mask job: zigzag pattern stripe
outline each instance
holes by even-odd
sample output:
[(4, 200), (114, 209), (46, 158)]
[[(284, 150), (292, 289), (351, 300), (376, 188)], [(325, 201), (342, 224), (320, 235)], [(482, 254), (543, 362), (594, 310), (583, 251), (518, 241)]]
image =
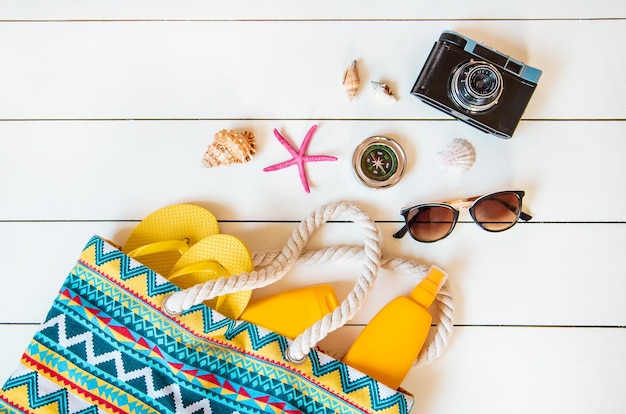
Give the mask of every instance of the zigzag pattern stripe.
[[(79, 293), (92, 302), (94, 306), (103, 310), (116, 318), (123, 319), (129, 316), (139, 317), (150, 322), (158, 329), (175, 340), (187, 343), (192, 336), (187, 334), (181, 327), (149, 307), (112, 283), (93, 270), (78, 263), (73, 272), (77, 277), (67, 281), (64, 287)], [(226, 327), (232, 322), (228, 319), (222, 319), (215, 322), (210, 319), (211, 315), (203, 312), (204, 325), (208, 327), (207, 333)], [(197, 308), (189, 311), (194, 312)]]
[[(109, 297), (123, 295), (119, 290), (108, 284), (91, 269), (80, 269), (77, 273), (85, 274), (79, 279), (75, 279), (65, 287), (81, 291), (91, 301), (95, 301), (94, 307), (100, 307), (114, 312), (117, 319), (125, 320), (127, 324), (143, 336), (166, 335), (180, 343), (176, 345), (179, 350), (177, 354), (182, 359), (194, 358), (195, 353), (184, 357), (180, 353), (189, 353), (188, 344), (194, 344), (194, 348), (198, 351), (211, 354), (215, 352), (216, 346), (205, 341), (198, 341), (196, 337), (187, 333), (178, 326), (153, 311), (148, 310), (146, 306), (137, 305), (127, 297), (118, 299), (124, 302), (125, 307), (115, 305), (116, 301), (111, 301)], [(286, 339), (274, 333), (262, 333), (253, 325), (246, 322), (238, 322), (223, 318), (212, 318), (213, 315), (219, 315), (209, 312), (203, 312), (204, 317), (212, 322), (204, 322), (212, 330), (220, 329), (226, 327), (224, 335), (233, 337), (247, 331), (254, 349), (259, 349), (272, 343), (277, 343), (283, 352), (287, 345)], [(74, 303), (72, 307), (83, 313), (86, 311), (81, 300)], [(96, 289), (101, 286), (108, 291), (104, 296), (107, 302), (106, 306), (99, 298), (104, 295)], [(72, 306), (72, 300), (66, 300), (67, 305)], [(149, 318), (149, 322), (144, 319), (145, 315)], [(223, 345), (217, 345), (218, 349)], [(78, 296), (77, 292), (72, 294)], [(150, 322), (154, 322), (155, 326)]]
[(61, 413), (67, 413), (67, 391), (64, 389), (59, 389), (51, 393), (43, 395), (39, 395), (38, 389), (37, 372), (31, 372), (21, 376), (10, 378), (4, 385), (3, 390), (7, 391), (20, 386), (26, 385), (30, 408), (36, 409), (48, 405), (56, 403), (58, 411)]
[[(70, 283), (67, 287), (84, 295), (91, 300), (95, 301), (95, 305), (101, 306), (108, 312), (113, 312), (112, 315), (117, 317), (138, 316), (147, 319), (165, 333), (175, 339), (182, 342), (188, 342), (189, 338), (178, 326), (169, 321), (164, 319), (162, 315), (146, 307), (144, 303), (135, 301), (136, 299), (105, 280), (90, 268), (77, 265), (73, 273), (78, 277)], [(255, 351), (273, 343), (277, 344), (283, 353), (287, 347), (287, 340), (283, 337), (274, 333), (261, 333), (257, 327), (247, 322), (235, 321), (225, 318), (214, 318), (215, 313), (203, 305), (198, 305), (185, 312), (186, 316), (197, 312), (202, 315), (203, 323), (203, 333), (206, 335), (227, 328), (223, 335), (227, 339), (231, 340), (243, 333), (247, 333)], [(89, 284), (85, 286), (83, 280)]]
[(174, 285), (168, 283), (162, 284), (157, 283), (157, 275), (155, 272), (132, 259), (117, 249), (111, 249), (105, 252), (105, 246), (110, 246), (101, 237), (93, 236), (85, 247), (84, 251), (94, 245), (95, 249), (95, 264), (98, 266), (118, 260), (119, 260), (119, 273), (123, 281), (137, 277), (141, 275), (145, 275), (147, 280), (147, 290), (149, 295), (153, 296), (161, 294), (168, 293), (178, 290)]
[(373, 405), (379, 409), (387, 409), (397, 404), (403, 412), (408, 410), (406, 403), (406, 399), (400, 394), (396, 393), (387, 398), (381, 398), (379, 384), (370, 377), (363, 376), (351, 382), (349, 372), (352, 368), (338, 361), (334, 360), (322, 365), (317, 353), (312, 353), (310, 358), (313, 368), (313, 372), (315, 376), (320, 377), (335, 371), (339, 372), (343, 390), (348, 393), (367, 387), (371, 396)]
[[(54, 304), (49, 314), (45, 324), (59, 317), (71, 318), (76, 324), (80, 324), (87, 332), (92, 333), (92, 339), (97, 335), (107, 342), (111, 342), (111, 335), (103, 336), (106, 330), (111, 331), (112, 325), (108, 325), (101, 319), (108, 320), (107, 315), (103, 313), (97, 315), (87, 315), (87, 307), (75, 306), (66, 306), (72, 301), (66, 297), (64, 301), (61, 295)], [(64, 351), (56, 341), (56, 335), (47, 332), (45, 340), (46, 346), (59, 347), (59, 352)], [(157, 367), (159, 365), (153, 357), (147, 357), (142, 362), (153, 367)], [(43, 336), (45, 331), (43, 329), (38, 332), (36, 338)], [(56, 323), (50, 325), (56, 327)], [(129, 352), (134, 350), (128, 349)], [(136, 342), (132, 341), (133, 345)]]
[[(69, 381), (86, 386), (103, 395), (103, 397), (125, 408), (123, 412), (129, 412), (143, 414), (149, 411), (163, 413), (168, 411), (167, 407), (156, 401), (152, 401), (151, 405), (155, 407), (156, 411), (151, 410), (149, 406), (142, 402), (150, 399), (147, 395), (121, 381), (114, 375), (98, 371), (96, 367), (75, 357), (64, 348), (46, 338), (39, 335), (34, 338), (39, 342), (34, 342), (29, 349), (29, 353), (39, 360), (45, 361), (54, 370), (64, 370)], [(151, 358), (143, 358), (143, 363), (156, 365)], [(124, 396), (124, 392), (136, 398), (135, 402)], [(79, 369), (67, 367), (67, 362), (72, 362)]]
[[(284, 393), (277, 393), (276, 397), (283, 396), (289, 400), (298, 400), (304, 407), (313, 404), (311, 398), (320, 400), (334, 408), (345, 407), (345, 404), (338, 404), (336, 400), (330, 398), (323, 392), (319, 392), (318, 388), (311, 385), (298, 376), (286, 370), (279, 370), (275, 367), (261, 362), (252, 363), (252, 359), (244, 358), (228, 349), (217, 347), (211, 347), (211, 355), (188, 348), (186, 344), (174, 342), (164, 344), (171, 349), (170, 353), (175, 354), (183, 362), (187, 362), (191, 366), (199, 366), (227, 377), (232, 381), (247, 384), (248, 379), (245, 371), (240, 371), (236, 367), (244, 365), (252, 372), (263, 372), (269, 378), (259, 381), (264, 383), (262, 388), (266, 393), (272, 390), (273, 394), (279, 391), (275, 388), (281, 379), (289, 383), (297, 382), (300, 389), (308, 389), (306, 398), (293, 392), (293, 387), (284, 387)], [(60, 309), (64, 314), (75, 310), (79, 312), (86, 309), (78, 303), (68, 298), (67, 304), (74, 303), (74, 307)], [(131, 319), (136, 315), (130, 314), (127, 319), (127, 325), (134, 325), (138, 323), (143, 328), (144, 321), (140, 319), (136, 323)], [(136, 331), (138, 335), (143, 338), (152, 336), (142, 332)], [(269, 387), (264, 385), (269, 381), (273, 382)], [(84, 313), (76, 316), (85, 317)], [(143, 362), (149, 364), (149, 360)], [(154, 331), (147, 333), (158, 333)], [(153, 338), (153, 341), (159, 339)]]
[[(212, 393), (212, 398), (219, 396), (219, 392), (224, 392), (223, 384), (229, 384), (236, 387), (241, 390), (245, 388), (240, 385), (236, 385), (240, 382), (236, 380), (240, 377), (234, 376), (235, 381), (223, 379), (215, 382), (219, 385), (216, 395), (212, 390), (207, 390), (207, 385), (198, 379), (199, 378), (208, 376), (210, 372), (220, 372), (225, 375), (229, 375), (236, 371), (236, 367), (219, 360), (212, 360), (209, 366), (209, 371), (205, 372), (200, 371), (192, 366), (184, 366), (181, 364), (174, 364), (171, 359), (168, 363), (178, 366), (180, 384), (180, 371), (188, 382), (186, 387), (194, 390), (201, 395), (206, 395)], [(250, 406), (258, 409), (258, 400), (251, 398), (242, 398), (239, 394), (220, 399), (223, 401), (230, 401), (231, 406), (239, 407), (241, 404)], [(144, 364), (159, 368), (161, 372), (160, 375), (164, 375), (163, 367), (155, 363), (154, 359), (146, 356), (132, 349), (128, 349), (124, 351), (127, 356), (130, 352)], [(75, 344), (84, 343), (77, 338), (85, 333), (73, 337)], [(243, 395), (252, 395), (253, 393), (251, 389), (246, 389)], [(102, 359), (101, 363), (109, 361), (109, 359), (99, 355)], [(273, 398), (272, 401), (264, 401), (263, 404), (272, 404)], [(88, 358), (92, 362), (96, 362), (94, 358)], [(59, 348), (58, 352), (63, 352), (63, 348)], [(69, 354), (64, 356), (68, 358), (72, 358)], [(184, 372), (191, 372), (194, 374), (187, 374)], [(187, 409), (193, 408), (193, 406), (188, 406)], [(169, 374), (168, 370), (165, 374)], [(88, 345), (91, 349), (91, 344)]]
[[(0, 414), (21, 414), (29, 412), (27, 407), (22, 407), (17, 403), (9, 399), (4, 395), (0, 394)], [(92, 405), (80, 410), (72, 412), (73, 411), (69, 411), (70, 414), (99, 414), (98, 407)], [(28, 399), (28, 394), (33, 391), (27, 384), (26, 394)], [(80, 404), (87, 405), (86, 401), (81, 401)], [(38, 378), (37, 382), (38, 384), (39, 380)], [(32, 373), (36, 374), (35, 372)]]
[[(101, 238), (94, 236), (86, 245), (85, 249), (94, 246), (96, 263), (99, 267), (113, 260), (120, 260), (120, 278), (125, 281), (143, 274), (149, 278), (148, 293), (151, 297), (179, 289), (172, 284), (164, 283), (157, 286), (156, 281), (158, 275), (149, 269), (140, 265), (131, 270), (129, 264), (131, 259), (118, 250), (104, 251), (106, 245)], [(253, 325), (246, 322), (239, 322), (226, 319), (220, 319), (215, 323), (211, 310), (202, 305), (198, 305), (188, 310), (186, 314), (197, 312), (202, 314), (204, 322), (204, 333), (208, 334), (221, 329), (225, 326), (229, 328), (225, 334), (226, 339), (232, 339), (244, 332), (248, 332), (254, 349), (257, 350), (271, 343), (276, 342), (283, 352), (287, 346), (286, 339), (276, 334), (269, 334), (260, 335), (257, 328)], [(123, 292), (111, 286), (104, 286), (101, 276), (87, 265), (83, 264), (83, 268), (76, 266), (75, 271), (77, 276), (81, 276), (93, 283), (97, 283), (106, 290), (101, 291), (108, 298), (114, 299), (118, 303), (130, 308), (137, 299), (131, 296), (124, 297)], [(145, 305), (141, 302), (134, 310), (146, 311)], [(156, 319), (163, 319), (158, 315)]]
[[(207, 376), (210, 372), (219, 373), (229, 379), (220, 379), (222, 385), (227, 382), (242, 388), (241, 383), (248, 384), (251, 380), (245, 376), (247, 374), (256, 377), (256, 381), (265, 385), (258, 388), (266, 393), (270, 391), (280, 398), (281, 393), (276, 394), (278, 385), (282, 390), (288, 401), (293, 400), (297, 400), (304, 406), (315, 404), (307, 396), (306, 398), (296, 393), (292, 387), (286, 386), (279, 381), (275, 379), (275, 372), (268, 367), (261, 364), (257, 364), (250, 367), (254, 370), (251, 372), (237, 368), (241, 363), (248, 362), (245, 358), (241, 358), (236, 354), (221, 349), (216, 358), (210, 356), (202, 353), (196, 352), (197, 358), (194, 365), (186, 367), (180, 366), (179, 371), (199, 371), (194, 373), (195, 376)], [(115, 364), (118, 371), (123, 363), (120, 355), (118, 360), (116, 354), (111, 352), (95, 356), (91, 350), (94, 346), (92, 336), (92, 329), (86, 328), (87, 332), (75, 335), (69, 340), (59, 340), (60, 345), (67, 347), (79, 344), (84, 344), (89, 351), (87, 359), (89, 363), (96, 365), (115, 359)], [(61, 308), (58, 313), (49, 320), (50, 326), (57, 326), (60, 324), (54, 322), (66, 317), (65, 313), (69, 312), (72, 313), (72, 308)], [(199, 392), (204, 393), (206, 390), (206, 385), (192, 377), (190, 385)], [(143, 364), (147, 366), (151, 365), (155, 368), (160, 367), (155, 363), (154, 358), (150, 358), (143, 355), (141, 359)], [(254, 371), (255, 366), (264, 368), (269, 378), (264, 378)], [(141, 354), (129, 348), (126, 352), (132, 352), (138, 359)], [(201, 372), (194, 368), (194, 366), (200, 366), (207, 370), (206, 372)], [(283, 377), (293, 379), (294, 375), (290, 374)], [(54, 344), (48, 343), (45, 345), (54, 347)], [(57, 352), (62, 352), (64, 348), (59, 348)], [(120, 379), (124, 379), (124, 376), (117, 375)], [(67, 334), (59, 333), (60, 337)], [(75, 315), (82, 318), (85, 315)], [(67, 327), (61, 329), (67, 332)], [(250, 388), (246, 393), (251, 393)], [(89, 321), (83, 320), (83, 322), (89, 323)], [(66, 355), (67, 359), (72, 356)], [(187, 349), (184, 351), (193, 352)]]
[(152, 405), (158, 409), (156, 410), (145, 402), (148, 398), (144, 395), (133, 395), (131, 387), (119, 381), (115, 377), (99, 371), (97, 377), (92, 374), (94, 367), (78, 360), (73, 361), (60, 353), (64, 350), (67, 355), (67, 350), (50, 341), (46, 338), (36, 335), (23, 358), (24, 362), (43, 375), (55, 377), (59, 383), (81, 395), (89, 394), (89, 398), (115, 413), (133, 413), (162, 412), (163, 406), (153, 401)]
[[(265, 399), (238, 384), (209, 373), (194, 369), (192, 373), (187, 374), (187, 380), (192, 381), (191, 387), (195, 389), (199, 395), (211, 395), (207, 402), (207, 406), (211, 406), (211, 401), (218, 403), (235, 410), (248, 413), (265, 412), (262, 408), (259, 412), (259, 405), (280, 405), (285, 408), (285, 412), (289, 412), (290, 405), (280, 402), (275, 398)], [(59, 357), (52, 352), (61, 352), (66, 348), (53, 349), (55, 344), (45, 343), (47, 338), (42, 338), (41, 345), (51, 348), (49, 350), (36, 343), (29, 349), (30, 353), (36, 355), (38, 360), (44, 360), (56, 371), (67, 370), (69, 379), (77, 383), (92, 383), (96, 380), (91, 376), (87, 376), (67, 367), (66, 359)], [(181, 411), (173, 406), (169, 409), (165, 407), (158, 409), (159, 413), (170, 412), (196, 413), (199, 409), (198, 404), (185, 405), (185, 410)], [(145, 408), (138, 407), (134, 404), (128, 404), (129, 409), (124, 407), (123, 412), (146, 413)], [(113, 401), (119, 403), (118, 392), (112, 389), (104, 393)], [(110, 383), (114, 383), (116, 379), (99, 373), (99, 377)], [(89, 369), (89, 363), (80, 364), (80, 361), (72, 361)], [(100, 383), (97, 387), (101, 390), (106, 387)], [(219, 368), (212, 367), (212, 371), (223, 371)], [(185, 372), (184, 368), (180, 367), (179, 372)], [(226, 372), (232, 372), (231, 368), (226, 368)], [(148, 399), (147, 395), (142, 395), (144, 400)], [(69, 360), (71, 356), (63, 355)], [(207, 381), (208, 377), (212, 377), (211, 381)], [(137, 379), (144, 379), (139, 375)]]
[[(71, 396), (66, 389), (60, 387), (44, 378), (40, 377), (38, 372), (32, 371), (28, 371), (28, 368), (22, 367), (26, 373), (17, 373), (8, 380), (3, 387), (3, 391), (7, 391), (22, 386), (26, 387), (25, 393), (29, 403), (28, 409), (44, 409), (48, 411), (53, 408), (57, 413), (67, 414), (98, 414), (98, 409), (97, 405), (92, 405), (83, 400)], [(42, 389), (55, 390), (45, 394), (40, 393)], [(6, 411), (2, 410), (0, 413), (5, 412), (17, 412), (15, 411)]]
[[(183, 358), (182, 362), (186, 362), (193, 366), (203, 367), (211, 372), (217, 372), (239, 383), (245, 383), (245, 373), (241, 375), (237, 367), (243, 365), (253, 372), (263, 372), (269, 377), (261, 382), (265, 383), (270, 381), (275, 384), (269, 387), (265, 386), (261, 388), (267, 392), (276, 386), (276, 377), (290, 383), (297, 382), (302, 390), (308, 387), (307, 398), (301, 398), (293, 393), (293, 387), (285, 389), (285, 397), (289, 400), (296, 399), (304, 405), (310, 404), (310, 398), (316, 398), (322, 401), (326, 401), (330, 405), (345, 406), (327, 398), (326, 393), (320, 393), (317, 387), (311, 385), (298, 376), (286, 370), (281, 370), (262, 362), (251, 363), (251, 359), (241, 357), (240, 355), (219, 347), (213, 347), (211, 355), (187, 348), (184, 344), (172, 342), (164, 345), (171, 348), (170, 353), (176, 354), (179, 358)], [(75, 317), (86, 318), (85, 311), (84, 303), (74, 299), (69, 295), (63, 303), (67, 304), (74, 304), (74, 306), (58, 309), (63, 314), (74, 313), (73, 311), (79, 312)], [(127, 325), (135, 324), (131, 320), (127, 320)], [(143, 362), (148, 365), (152, 361), (148, 359)], [(145, 339), (141, 332), (137, 332), (139, 336)], [(84, 323), (90, 323), (85, 318)], [(133, 317), (132, 313), (128, 318)], [(159, 339), (153, 338), (152, 341)], [(283, 394), (275, 394), (279, 396)]]
[(87, 331), (72, 337), (68, 337), (66, 327), (66, 320), (65, 315), (59, 315), (42, 324), (42, 330), (47, 328), (56, 326), (58, 330), (58, 344), (65, 348), (68, 348), (78, 344), (83, 344), (86, 350), (88, 363), (94, 366), (110, 361), (114, 363), (117, 373), (116, 377), (120, 380), (127, 383), (132, 380), (141, 379), (145, 382), (147, 395), (155, 401), (161, 398), (168, 396), (173, 397), (175, 412), (182, 412), (186, 410), (193, 412), (199, 411), (210, 414), (211, 410), (206, 399), (202, 399), (188, 406), (184, 405), (180, 386), (177, 383), (173, 382), (161, 388), (155, 388), (155, 380), (152, 369), (146, 366), (136, 370), (126, 371), (120, 351), (113, 351), (97, 355), (93, 352), (94, 346), (92, 332)]
[[(190, 362), (196, 362), (209, 357), (217, 351), (222, 352), (222, 346), (210, 344), (205, 341), (199, 341), (193, 335), (184, 335), (182, 331), (175, 331), (182, 335), (178, 341), (173, 340), (169, 335), (165, 334), (149, 322), (132, 312), (124, 312), (115, 318), (99, 309), (92, 308), (86, 300), (79, 297), (77, 293), (64, 289), (54, 305), (48, 319), (53, 319), (61, 315), (71, 315), (74, 320), (80, 320), (82, 325), (88, 325), (91, 331), (111, 332), (117, 329), (124, 330), (129, 338), (126, 340), (134, 345), (138, 338), (150, 339), (154, 342), (158, 342), (169, 348), (180, 358), (194, 358), (197, 354), (200, 358)], [(113, 321), (117, 319), (124, 320), (124, 323), (119, 322), (117, 326)], [(133, 333), (127, 330), (126, 326), (132, 327)], [(106, 337), (111, 341), (110, 334)], [(191, 345), (195, 349), (188, 349)], [(228, 351), (225, 355), (231, 355)]]

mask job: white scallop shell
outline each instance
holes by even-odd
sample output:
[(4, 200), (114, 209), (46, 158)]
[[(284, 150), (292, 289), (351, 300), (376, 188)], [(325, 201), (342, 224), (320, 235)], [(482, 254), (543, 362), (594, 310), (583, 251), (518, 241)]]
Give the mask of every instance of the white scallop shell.
[(374, 88), (375, 95), (378, 100), (383, 103), (388, 104), (395, 103), (397, 100), (396, 96), (394, 95), (389, 86), (385, 83), (381, 82), (371, 81), (371, 83)]
[(442, 151), (437, 154), (439, 165), (444, 169), (455, 172), (466, 172), (474, 165), (476, 158), (475, 149), (469, 141), (461, 138), (456, 138), (448, 144), (445, 150)]

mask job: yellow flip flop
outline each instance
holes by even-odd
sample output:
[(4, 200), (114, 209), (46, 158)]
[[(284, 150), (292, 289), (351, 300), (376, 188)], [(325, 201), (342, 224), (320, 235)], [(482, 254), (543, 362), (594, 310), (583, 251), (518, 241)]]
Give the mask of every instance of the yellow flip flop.
[(202, 207), (190, 204), (177, 204), (159, 209), (145, 217), (132, 232), (121, 251), (163, 276), (167, 276), (174, 265), (189, 248), (204, 238), (219, 233), (219, 226), (217, 220), (213, 214)]
[[(234, 236), (226, 234), (216, 234), (199, 241), (183, 254), (173, 267), (171, 272), (167, 278), (172, 283), (184, 289), (224, 276), (235, 275), (252, 271), (254, 267), (251, 253), (247, 247), (241, 240)], [(232, 319), (237, 319), (245, 309), (250, 299), (252, 291), (248, 290), (225, 295), (205, 302), (205, 304)]]

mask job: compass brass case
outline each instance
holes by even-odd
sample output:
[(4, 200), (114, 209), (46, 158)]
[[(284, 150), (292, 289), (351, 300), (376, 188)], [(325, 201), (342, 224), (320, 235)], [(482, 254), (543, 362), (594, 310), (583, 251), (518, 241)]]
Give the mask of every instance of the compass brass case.
[(353, 156), (353, 168), (356, 175), (362, 183), (371, 188), (379, 189), (391, 187), (397, 183), (401, 178), (405, 170), (406, 162), (406, 157), (403, 149), (397, 142), (390, 138), (383, 136), (371, 136), (358, 145), (355, 150)]

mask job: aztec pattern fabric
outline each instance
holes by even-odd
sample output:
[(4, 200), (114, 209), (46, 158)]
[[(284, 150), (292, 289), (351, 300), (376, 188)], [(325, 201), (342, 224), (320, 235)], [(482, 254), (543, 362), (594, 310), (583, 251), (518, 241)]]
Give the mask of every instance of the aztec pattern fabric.
[(65, 281), (46, 319), (22, 356), (20, 365), (0, 390), (0, 413), (229, 413), (409, 413), (413, 404), (413, 397), (401, 391), (393, 390), (319, 351), (311, 351), (303, 364), (292, 364), (283, 357), (290, 340), (277, 334), (243, 321), (231, 320), (203, 305), (196, 306), (177, 317), (166, 316), (160, 309), (165, 295), (179, 289), (164, 278), (125, 255), (110, 243), (94, 236), (86, 246), (77, 263)]

